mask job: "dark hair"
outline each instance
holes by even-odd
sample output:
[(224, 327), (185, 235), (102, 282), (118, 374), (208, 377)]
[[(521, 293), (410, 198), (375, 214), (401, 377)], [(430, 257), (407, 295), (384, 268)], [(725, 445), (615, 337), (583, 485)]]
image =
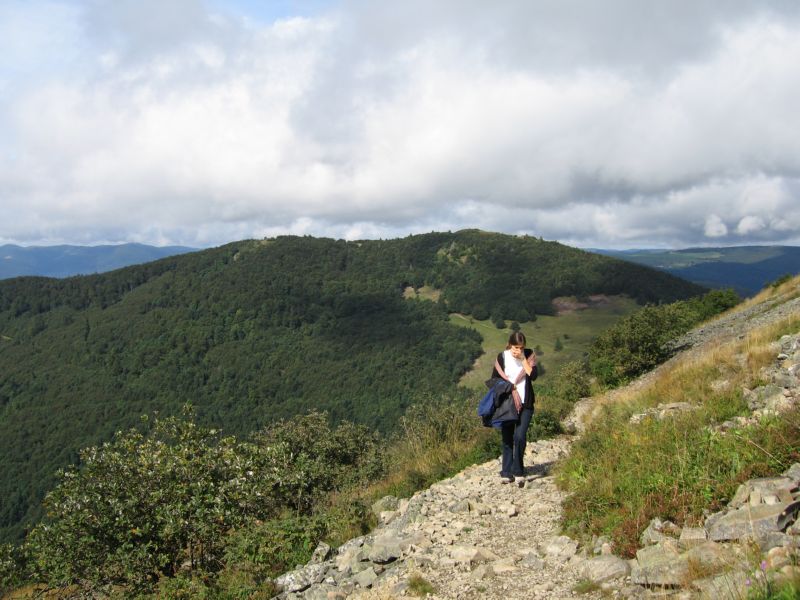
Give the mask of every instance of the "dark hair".
[(507, 349), (509, 349), (513, 346), (521, 346), (524, 348), (526, 344), (526, 339), (524, 334), (520, 331), (512, 332), (508, 340)]

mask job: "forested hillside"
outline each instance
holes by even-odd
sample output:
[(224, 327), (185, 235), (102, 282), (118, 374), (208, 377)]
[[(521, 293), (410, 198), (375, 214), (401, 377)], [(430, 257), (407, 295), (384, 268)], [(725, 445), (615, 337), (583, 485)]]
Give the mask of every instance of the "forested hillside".
[[(77, 461), (79, 449), (109, 439), (115, 431), (135, 425), (143, 413), (177, 414), (184, 403), (193, 403), (199, 422), (233, 434), (244, 434), (276, 420), (313, 409), (327, 410), (335, 421), (344, 418), (388, 431), (410, 403), (452, 389), (480, 352), (478, 333), (448, 324), (447, 312), (493, 315), (523, 321), (552, 311), (550, 300), (555, 296), (626, 293), (642, 302), (672, 301), (702, 292), (700, 287), (651, 269), (533, 238), (465, 231), (414, 236), (398, 240), (350, 242), (311, 238), (285, 237), (261, 241), (247, 241), (98, 275), (65, 279), (17, 278), (0, 283), (0, 539), (18, 539), (25, 525), (38, 518), (41, 497), (52, 485), (55, 469)], [(404, 300), (403, 289), (425, 285), (442, 290), (439, 302)]]

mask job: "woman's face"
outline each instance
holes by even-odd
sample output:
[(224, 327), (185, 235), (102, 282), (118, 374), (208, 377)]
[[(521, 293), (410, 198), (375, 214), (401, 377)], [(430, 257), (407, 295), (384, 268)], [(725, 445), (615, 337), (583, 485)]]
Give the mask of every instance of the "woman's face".
[(518, 346), (511, 346), (510, 349), (511, 354), (513, 358), (518, 359), (522, 358), (524, 354), (524, 346), (520, 345), (516, 345)]

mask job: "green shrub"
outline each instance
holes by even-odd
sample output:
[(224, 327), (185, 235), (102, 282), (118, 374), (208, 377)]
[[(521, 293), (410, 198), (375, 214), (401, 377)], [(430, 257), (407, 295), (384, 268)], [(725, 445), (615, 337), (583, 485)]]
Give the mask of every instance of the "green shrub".
[[(590, 394), (590, 384), (588, 375), (585, 365), (577, 361), (572, 361), (561, 366), (554, 379), (553, 390), (556, 395), (568, 402), (573, 403)], [(562, 418), (567, 415), (561, 415)]]
[(312, 412), (308, 414), (277, 422), (255, 435), (254, 439), (260, 448), (267, 449), (274, 445), (290, 448), (292, 455), (292, 469), (297, 476), (281, 488), (281, 503), (303, 513), (310, 513), (315, 504), (322, 502), (324, 496), (333, 491), (339, 491), (366, 484), (379, 478), (385, 471), (385, 451), (377, 433), (371, 432), (364, 426), (344, 421), (333, 429), (325, 413)]
[(601, 383), (614, 386), (624, 383), (662, 363), (673, 354), (667, 343), (687, 331), (694, 326), (715, 315), (736, 305), (740, 300), (733, 290), (713, 290), (702, 296), (665, 305), (645, 307), (621, 319), (618, 323), (601, 334), (591, 346), (589, 362), (591, 371)]
[(216, 591), (205, 576), (195, 572), (190, 573), (181, 573), (173, 577), (164, 577), (158, 582), (157, 593), (157, 598), (167, 600), (210, 600), (218, 598)]
[[(132, 590), (147, 591), (164, 576), (173, 577), (187, 569), (213, 574), (220, 569), (230, 530), (240, 531), (261, 520), (272, 539), (279, 539), (286, 556), (303, 555), (325, 530), (311, 513), (315, 506), (326, 507), (325, 494), (363, 484), (383, 472), (383, 460), (377, 438), (360, 426), (345, 423), (332, 430), (324, 414), (312, 413), (265, 430), (249, 442), (237, 442), (233, 437), (220, 438), (216, 431), (200, 428), (189, 418), (157, 419), (148, 435), (134, 430), (118, 434), (113, 442), (81, 452), (81, 468), (72, 468), (61, 474), (61, 482), (46, 498), (48, 516), (27, 538), (37, 576), (52, 585), (67, 585), (80, 580), (92, 590), (108, 585), (126, 585)], [(287, 509), (294, 511), (297, 521), (270, 521)], [(174, 584), (174, 594), (197, 584), (192, 578)], [(272, 563), (281, 565), (281, 555), (276, 555)]]
[(527, 433), (528, 440), (533, 441), (550, 438), (555, 436), (563, 432), (558, 416), (547, 410), (540, 410), (535, 413)]
[(0, 544), (0, 597), (22, 584), (25, 578), (25, 562), (22, 549), (8, 544)]
[(325, 535), (328, 529), (324, 517), (294, 516), (286, 516), (279, 519), (251, 524), (235, 531), (228, 537), (224, 559), (226, 564), (252, 574), (256, 582), (262, 582), (268, 578), (276, 576), (308, 562), (315, 548)]
[(148, 436), (134, 430), (118, 434), (113, 442), (82, 451), (80, 468), (71, 468), (60, 474), (61, 482), (46, 498), (47, 518), (34, 529), (27, 540), (37, 573), (51, 585), (66, 585), (79, 580), (95, 588), (106, 585), (130, 585), (134, 589), (148, 589), (163, 575), (176, 575), (185, 563), (192, 568), (215, 570), (221, 556), (226, 532), (254, 518), (268, 518), (279, 506), (275, 491), (296, 484), (297, 474), (286, 468), (291, 464), (290, 448), (277, 444), (269, 448), (237, 443), (234, 438), (219, 438), (216, 431), (199, 428), (191, 420), (172, 418), (157, 420)]

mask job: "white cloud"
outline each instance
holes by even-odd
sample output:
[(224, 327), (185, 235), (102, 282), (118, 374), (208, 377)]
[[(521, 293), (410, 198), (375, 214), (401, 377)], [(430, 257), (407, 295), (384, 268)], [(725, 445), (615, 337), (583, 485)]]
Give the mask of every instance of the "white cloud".
[(707, 237), (714, 238), (724, 237), (728, 232), (728, 228), (721, 218), (715, 214), (707, 216), (705, 223), (704, 232)]
[[(266, 25), (209, 12), (201, 0), (100, 2), (58, 4), (74, 25), (60, 39), (71, 68), (31, 51), (28, 62), (42, 66), (30, 85), (0, 93), (0, 139), (14, 140), (0, 146), (0, 240), (80, 241), (86, 238), (212, 244), (238, 238), (290, 232), (345, 237), (388, 237), (414, 232), (472, 227), (533, 234), (587, 246), (652, 246), (797, 240), (800, 143), (796, 99), (800, 94), (800, 25), (794, 3), (730, 2), (723, 11), (715, 2), (671, 3), (668, 9), (632, 1), (552, 3), (415, 2), (387, 5), (346, 2), (318, 16), (286, 19)], [(55, 31), (59, 24), (36, 11), (37, 32)], [(33, 22), (29, 5), (13, 4), (16, 21)]]
[(765, 222), (761, 217), (753, 216), (746, 216), (740, 220), (736, 228), (736, 232), (741, 235), (747, 235), (764, 230), (765, 226)]

